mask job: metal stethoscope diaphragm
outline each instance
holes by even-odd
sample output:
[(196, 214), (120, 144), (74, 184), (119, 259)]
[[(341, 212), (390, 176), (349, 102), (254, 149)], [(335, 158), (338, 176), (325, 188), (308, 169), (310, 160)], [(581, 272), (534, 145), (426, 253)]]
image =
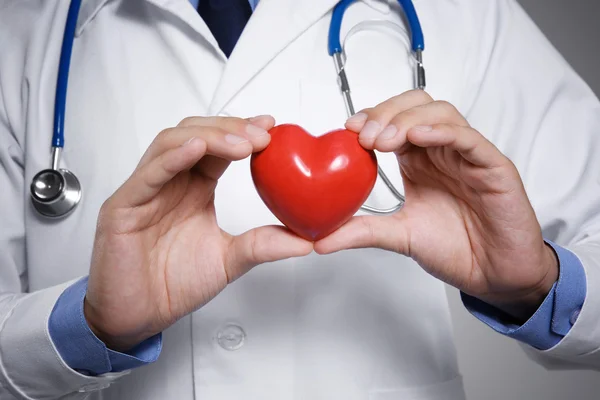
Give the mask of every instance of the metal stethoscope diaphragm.
[(67, 169), (58, 168), (60, 155), (60, 148), (54, 148), (52, 167), (39, 172), (33, 177), (30, 188), (31, 197), (33, 206), (41, 215), (52, 218), (58, 218), (66, 215), (72, 211), (81, 200), (81, 186), (79, 180), (72, 172)]

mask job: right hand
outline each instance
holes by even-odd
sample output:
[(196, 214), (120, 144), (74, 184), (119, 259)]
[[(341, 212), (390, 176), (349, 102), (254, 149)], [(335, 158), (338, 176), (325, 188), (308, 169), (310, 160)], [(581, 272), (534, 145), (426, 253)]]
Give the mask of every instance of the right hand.
[[(216, 220), (214, 199), (217, 182), (231, 161), (241, 160), (266, 147), (271, 139), (268, 131), (275, 123), (273, 117), (264, 116), (246, 120), (237, 118), (201, 117), (184, 119), (177, 127), (161, 132), (148, 149), (130, 178), (104, 203), (100, 211), (84, 308), (85, 317), (92, 331), (109, 347), (118, 351), (127, 351), (142, 341), (162, 331), (184, 316), (205, 305), (230, 283), (258, 264), (309, 254), (313, 248), (312, 243), (302, 239), (281, 226), (266, 226), (253, 229), (239, 236), (233, 236), (220, 229)], [(240, 208), (245, 206), (240, 196)]]

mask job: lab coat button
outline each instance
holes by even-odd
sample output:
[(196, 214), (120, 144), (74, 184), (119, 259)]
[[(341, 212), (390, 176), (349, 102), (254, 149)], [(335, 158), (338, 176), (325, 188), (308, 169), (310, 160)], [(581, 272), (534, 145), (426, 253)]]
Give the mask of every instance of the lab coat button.
[(574, 325), (578, 319), (580, 314), (581, 309), (577, 309), (577, 310), (573, 312), (570, 318), (570, 321), (571, 325)]
[(245, 340), (246, 334), (243, 329), (239, 326), (234, 324), (228, 324), (219, 331), (217, 335), (217, 341), (222, 348), (226, 350), (231, 351), (237, 350), (243, 346)]

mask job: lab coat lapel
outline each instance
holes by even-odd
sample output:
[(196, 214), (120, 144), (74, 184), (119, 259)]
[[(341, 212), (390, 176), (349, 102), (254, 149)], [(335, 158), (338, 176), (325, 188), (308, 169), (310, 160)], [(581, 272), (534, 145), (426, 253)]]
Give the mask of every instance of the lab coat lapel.
[[(165, 11), (170, 13), (199, 33), (213, 50), (225, 59), (220, 50), (217, 42), (206, 24), (193, 8), (188, 0), (147, 0), (147, 2)], [(80, 35), (88, 24), (96, 15), (110, 0), (83, 0), (78, 18), (76, 35)]]
[(162, 9), (171, 13), (188, 25), (202, 36), (212, 48), (212, 50), (220, 54), (221, 54), (218, 43), (210, 30), (206, 24), (193, 8), (191, 4), (188, 0), (179, 0), (175, 1), (171, 0), (146, 0), (149, 2)]
[[(288, 45), (314, 23), (334, 7), (338, 0), (261, 0), (245, 28), (229, 59), (223, 76), (217, 89), (209, 110), (211, 115), (215, 115), (222, 111), (227, 104), (245, 85), (250, 80)], [(325, 50), (325, 37), (323, 44)]]

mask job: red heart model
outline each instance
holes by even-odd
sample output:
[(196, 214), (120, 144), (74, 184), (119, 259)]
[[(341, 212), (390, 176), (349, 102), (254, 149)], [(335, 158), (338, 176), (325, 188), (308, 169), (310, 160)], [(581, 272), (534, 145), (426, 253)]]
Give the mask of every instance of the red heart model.
[(263, 151), (253, 154), (251, 161), (251, 171), (254, 183), (259, 195), (270, 210), (281, 222), (298, 235), (308, 240), (315, 241), (327, 236), (349, 220), (366, 200), (374, 186), (377, 176), (377, 160), (374, 152), (365, 150), (358, 142), (358, 135), (354, 132), (342, 129), (330, 132), (320, 137), (314, 137), (297, 125), (285, 124), (270, 129), (271, 142)]

